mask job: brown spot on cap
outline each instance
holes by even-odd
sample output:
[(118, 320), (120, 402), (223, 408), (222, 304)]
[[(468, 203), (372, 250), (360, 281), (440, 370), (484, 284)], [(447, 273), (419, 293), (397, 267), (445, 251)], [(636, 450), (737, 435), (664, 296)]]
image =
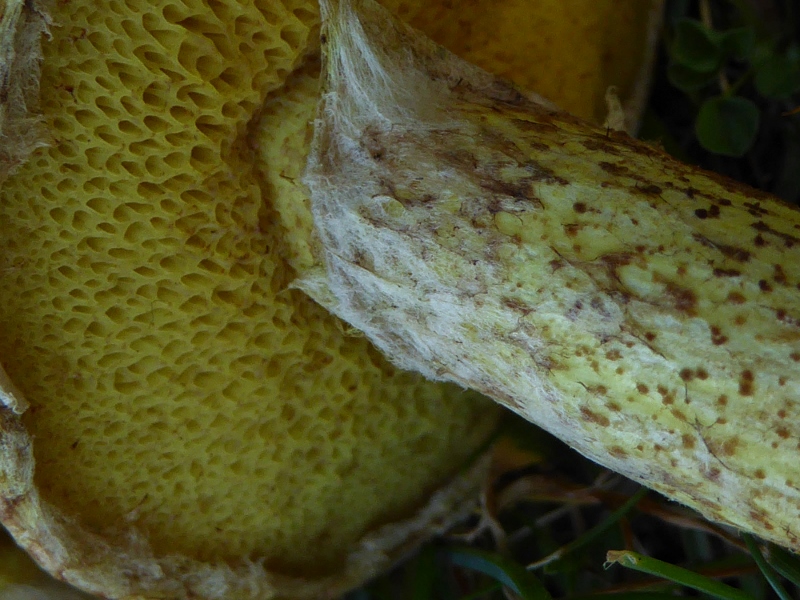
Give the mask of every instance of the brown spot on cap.
[(733, 277), (741, 275), (741, 271), (734, 269), (727, 269), (715, 268), (713, 271), (714, 276), (719, 278), (720, 277)]
[(790, 434), (788, 428), (784, 427), (786, 426), (782, 426), (777, 428), (776, 432), (779, 437), (783, 439), (784, 439), (788, 438)]
[(707, 371), (703, 368), (702, 367), (697, 369), (696, 374), (697, 378), (701, 380), (705, 380), (708, 379), (709, 375)]
[(716, 467), (712, 467), (703, 473), (706, 478), (712, 481), (717, 481), (719, 478), (721, 473), (720, 469)]
[(696, 209), (694, 212), (695, 216), (696, 216), (701, 219), (705, 219), (708, 218), (708, 212), (706, 209), (700, 208), (701, 209)]
[(694, 436), (687, 434), (683, 434), (681, 440), (682, 438), (682, 447), (689, 449), (693, 449), (696, 442)]
[(758, 469), (754, 472), (754, 476), (759, 479), (765, 479), (766, 475), (765, 473), (762, 469)]
[(573, 204), (573, 210), (578, 213), (581, 214), (585, 213), (588, 209), (585, 203), (581, 202), (577, 202)]
[(764, 292), (771, 292), (773, 289), (771, 285), (765, 280), (763, 279), (758, 282), (760, 290)]
[(620, 359), (621, 358), (621, 354), (619, 350), (615, 349), (606, 352), (606, 358), (611, 361), (615, 361)]
[(584, 420), (592, 422), (597, 424), (603, 427), (607, 427), (610, 423), (609, 419), (605, 416), (597, 413), (593, 411), (587, 407), (584, 406), (579, 409)]
[(714, 204), (709, 207), (709, 209), (708, 213), (710, 218), (718, 218), (720, 215), (720, 208), (718, 205)]
[(655, 333), (651, 332), (646, 332), (644, 335), (645, 339), (649, 342), (651, 342), (655, 340), (657, 336)]
[(687, 382), (693, 380), (694, 376), (694, 372), (690, 369), (689, 368), (685, 368), (680, 371), (679, 376), (680, 376), (682, 380)]
[(638, 392), (642, 394), (648, 394), (649, 390), (648, 386), (642, 383), (638, 383), (636, 387)]
[(759, 232), (754, 239), (754, 245), (759, 248), (764, 247), (768, 245), (768, 243)]
[(723, 394), (717, 398), (716, 404), (720, 406), (726, 406), (728, 401), (728, 399), (727, 395)]
[(792, 352), (790, 355), (790, 357), (793, 361), (798, 362), (800, 362), (800, 352)]

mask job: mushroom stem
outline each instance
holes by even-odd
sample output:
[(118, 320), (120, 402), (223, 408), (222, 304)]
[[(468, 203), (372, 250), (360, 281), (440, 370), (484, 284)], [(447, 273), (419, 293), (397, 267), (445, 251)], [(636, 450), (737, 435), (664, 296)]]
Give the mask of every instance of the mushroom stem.
[(800, 212), (772, 197), (674, 160), (661, 151), (621, 133), (591, 126), (465, 63), (390, 16), (371, 0), (323, 0), (323, 89), (306, 176), (324, 265), (306, 273), (297, 285), (365, 334), (400, 366), (481, 391), (553, 433), (590, 458), (702, 512), (708, 518), (732, 525), (800, 550), (800, 465), (796, 459), (800, 434), (800, 295)]

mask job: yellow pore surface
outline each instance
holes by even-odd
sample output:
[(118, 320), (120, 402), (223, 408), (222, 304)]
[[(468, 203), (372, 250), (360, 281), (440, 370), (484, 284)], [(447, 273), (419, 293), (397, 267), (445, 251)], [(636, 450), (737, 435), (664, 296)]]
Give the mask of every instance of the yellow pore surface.
[(53, 139), (2, 187), (0, 202), (0, 359), (32, 405), (23, 418), (34, 438), (36, 482), (44, 498), (95, 531), (110, 535), (133, 525), (145, 532), (157, 553), (177, 552), (204, 559), (265, 558), (268, 567), (305, 576), (334, 569), (354, 540), (375, 526), (407, 514), (448, 478), (486, 438), (494, 420), (486, 405), (475, 397), (394, 369), (365, 340), (346, 336), (339, 322), (289, 285), (295, 275), (274, 253), (284, 232), (261, 187), (248, 141), (248, 124), (269, 93), (279, 88), (316, 36), (317, 4), (302, 0), (257, 0), (242, 4), (212, 0), (165, 1), (80, 1), (53, 3), (53, 39), (45, 44), (42, 80), (42, 109)]

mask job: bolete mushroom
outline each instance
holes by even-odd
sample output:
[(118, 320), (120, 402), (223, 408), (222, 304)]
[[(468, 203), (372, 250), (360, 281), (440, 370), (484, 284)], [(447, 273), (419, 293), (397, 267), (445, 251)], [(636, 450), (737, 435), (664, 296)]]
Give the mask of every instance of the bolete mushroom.
[[(267, 100), (266, 120), (292, 104), (279, 91), (297, 69), (293, 82), (307, 82), (313, 66), (301, 66), (317, 50), (317, 3), (304, 0), (233, 2), (55, 2), (42, 67), (40, 106), (44, 137), (27, 111), (38, 97), (34, 47), (47, 19), (34, 2), (8, 1), (2, 15), (4, 168), (17, 167), (36, 144), (46, 143), (5, 181), (0, 192), (0, 360), (6, 372), (0, 371), (0, 518), (16, 539), (47, 571), (86, 590), (113, 598), (248, 598), (332, 596), (366, 579), (470, 509), (483, 472), (482, 461), (469, 462), (488, 440), (497, 419), (495, 407), (477, 394), (426, 380), (392, 366), (364, 338), (351, 335), (341, 323), (291, 285), (295, 272), (316, 249), (304, 229), (309, 209), (268, 203), (271, 177), (287, 177), (283, 171), (268, 173), (258, 161), (275, 151), (270, 140), (305, 140), (305, 121), (274, 134), (257, 118)], [(434, 3), (386, 1), (456, 39)], [(651, 9), (635, 0), (628, 5), (635, 45), (644, 46)], [(591, 117), (608, 79), (597, 77), (583, 109)], [(631, 60), (621, 83), (635, 80), (643, 59)], [(486, 27), (486, 40), (503, 41), (502, 27)], [(485, 64), (495, 64), (504, 57), (484, 56)], [(603, 10), (618, 2), (591, 3)], [(520, 25), (507, 16), (505, 29)], [(477, 61), (481, 48), (467, 49)], [(509, 1), (510, 11), (525, 5)], [(585, 12), (583, 0), (573, 10)]]
[(443, 51), (368, 0), (323, 0), (323, 88), (306, 178), (321, 248), (320, 265), (306, 272), (299, 286), (365, 334), (399, 366), (481, 391), (560, 437), (585, 455), (717, 520), (800, 551), (800, 225), (799, 209), (750, 188), (675, 161), (659, 149), (553, 109)]

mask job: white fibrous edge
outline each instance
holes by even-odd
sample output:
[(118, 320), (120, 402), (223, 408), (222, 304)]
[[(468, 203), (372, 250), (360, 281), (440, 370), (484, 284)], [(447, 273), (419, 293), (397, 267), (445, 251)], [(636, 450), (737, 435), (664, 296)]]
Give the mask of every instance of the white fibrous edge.
[(41, 119), (34, 115), (38, 105), (39, 83), (39, 67), (41, 60), (40, 38), (47, 30), (49, 20), (37, 1), (23, 0), (6, 0), (0, 19), (0, 184), (15, 167), (23, 163), (33, 150), (45, 144), (46, 137)]
[(345, 566), (340, 572), (317, 579), (291, 577), (267, 570), (259, 560), (242, 560), (237, 563), (201, 561), (182, 555), (160, 556), (154, 554), (146, 539), (134, 526), (98, 534), (88, 531), (78, 521), (41, 498), (34, 484), (33, 442), (16, 415), (6, 408), (0, 408), (0, 516), (4, 525), (15, 540), (47, 573), (84, 591), (108, 598), (136, 600), (162, 598), (177, 600), (246, 600), (334, 598), (384, 572), (432, 537), (441, 534), (470, 515), (476, 509), (477, 493), (488, 476), (490, 456), (485, 454), (451, 480), (410, 517), (380, 527), (366, 535), (351, 548), (343, 549), (347, 557)]
[[(784, 385), (793, 368), (788, 352), (766, 342), (757, 359), (711, 344), (713, 329), (680, 304), (697, 300), (677, 286), (662, 301), (650, 291), (659, 285), (646, 278), (627, 287), (614, 278), (616, 254), (603, 255), (603, 235), (636, 223), (635, 239), (614, 241), (636, 265), (635, 246), (674, 229), (674, 241), (687, 244), (653, 260), (691, 260), (692, 268), (713, 278), (711, 257), (723, 264), (731, 247), (707, 241), (696, 229), (692, 185), (702, 186), (707, 199), (747, 198), (752, 192), (680, 164), (655, 149), (582, 122), (464, 62), (391, 17), (372, 0), (323, 0), (322, 93), (305, 177), (320, 245), (322, 265), (303, 274), (295, 285), (362, 332), (398, 366), (482, 392), (553, 433), (589, 458), (697, 509), (709, 518), (745, 529), (792, 548), (800, 549), (800, 472), (785, 452), (771, 459), (768, 444), (757, 426), (758, 408), (745, 397), (728, 409), (713, 404), (718, 394), (698, 387), (692, 404), (681, 377), (687, 366), (713, 369), (712, 380), (728, 387), (756, 364), (770, 385)], [(596, 219), (599, 254), (584, 262), (564, 261), (548, 244), (518, 243), (510, 254), (497, 255), (512, 246), (494, 218), (530, 217), (544, 229), (576, 205), (598, 199), (598, 216), (569, 213), (575, 218)], [(638, 381), (651, 383), (650, 395), (638, 405), (616, 398), (625, 408), (609, 409), (602, 395), (575, 377), (576, 351), (589, 346), (604, 363), (582, 375), (612, 386), (621, 381), (635, 394)], [(532, 160), (507, 132), (523, 132), (544, 150)], [(669, 351), (665, 355), (643, 338), (644, 331), (656, 331)], [(682, 394), (662, 402), (655, 391), (663, 386)], [(533, 272), (539, 279), (514, 286), (513, 276)], [(728, 221), (721, 222), (710, 234), (730, 236)], [(656, 265), (641, 257), (642, 270), (656, 275)], [(600, 358), (611, 350), (623, 359), (618, 363)], [(723, 453), (725, 441), (734, 443), (734, 459)], [(625, 364), (625, 377), (615, 376), (612, 367)], [(758, 451), (735, 454), (736, 443)], [(778, 363), (769, 360), (775, 352), (787, 353)], [(663, 181), (644, 179), (646, 168)], [(730, 421), (719, 418), (730, 414), (737, 428), (730, 432)], [(780, 396), (770, 399), (777, 414)], [(626, 170), (626, 155), (637, 165)], [(796, 428), (791, 415), (783, 423)], [(662, 200), (669, 192), (676, 204)], [(535, 189), (540, 197), (519, 191)]]

